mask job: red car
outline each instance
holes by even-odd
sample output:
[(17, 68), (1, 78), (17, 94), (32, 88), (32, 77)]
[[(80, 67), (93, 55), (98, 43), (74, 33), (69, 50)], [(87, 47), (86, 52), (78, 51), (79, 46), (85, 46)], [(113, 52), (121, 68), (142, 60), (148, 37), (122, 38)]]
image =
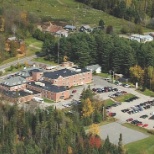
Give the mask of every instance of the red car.
[(133, 118), (130, 118), (126, 120), (128, 122), (133, 121)]
[(142, 123), (138, 123), (135, 125), (140, 126), (144, 127), (143, 126), (143, 124)]
[(73, 90), (72, 93), (76, 93), (77, 91), (78, 90)]
[(147, 127), (148, 125), (149, 124), (145, 124), (141, 127)]

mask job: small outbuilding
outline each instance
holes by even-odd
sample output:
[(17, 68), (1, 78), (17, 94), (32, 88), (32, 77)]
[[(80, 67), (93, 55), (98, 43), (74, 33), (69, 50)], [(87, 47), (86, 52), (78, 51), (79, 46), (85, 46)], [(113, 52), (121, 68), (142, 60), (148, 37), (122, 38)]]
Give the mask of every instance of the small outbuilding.
[(90, 65), (86, 67), (87, 69), (92, 71), (93, 74), (94, 72), (97, 73), (101, 73), (101, 66), (97, 64), (93, 65)]

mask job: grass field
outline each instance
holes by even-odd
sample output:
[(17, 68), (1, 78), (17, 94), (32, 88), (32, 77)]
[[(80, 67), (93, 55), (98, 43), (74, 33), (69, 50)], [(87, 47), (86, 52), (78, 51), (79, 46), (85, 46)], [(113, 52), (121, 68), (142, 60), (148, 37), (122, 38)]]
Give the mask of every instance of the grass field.
[(145, 89), (144, 91), (138, 90), (137, 91), (147, 96), (149, 96), (154, 97), (154, 92), (149, 90), (150, 89)]
[[(18, 7), (23, 10), (27, 10), (27, 11), (32, 13), (36, 13), (41, 16), (51, 17), (52, 21), (63, 21), (67, 23), (68, 24), (72, 24), (77, 26), (77, 27), (83, 24), (88, 24), (92, 26), (97, 26), (99, 22), (100, 19), (103, 19), (106, 25), (111, 25), (113, 26), (115, 31), (119, 31), (123, 25), (127, 25), (129, 24), (128, 21), (122, 19), (116, 18), (102, 11), (93, 9), (81, 3), (79, 3), (74, 0), (42, 0), (44, 1), (36, 0), (27, 1), (23, 0), (19, 0), (21, 1), (10, 1), (10, 3), (12, 2), (13, 4), (11, 5), (14, 5)], [(8, 1), (4, 1), (3, 3), (8, 5)], [(145, 30), (148, 31), (150, 30)]]
[(131, 94), (127, 93), (129, 94), (125, 94), (114, 98), (115, 101), (120, 102), (124, 102), (129, 99), (135, 96), (136, 95)]
[(52, 61), (45, 60), (43, 57), (39, 57), (37, 58), (36, 58), (32, 61), (34, 61), (46, 64), (53, 65), (58, 65)]
[(148, 135), (150, 136), (146, 138), (135, 142), (130, 143), (126, 145), (125, 146), (125, 147), (128, 152), (128, 154), (154, 154), (154, 135), (149, 134), (145, 128), (143, 128), (127, 123), (126, 123), (122, 125), (131, 129), (133, 129), (137, 131), (141, 132), (147, 135)]
[(113, 100), (109, 99), (105, 100), (104, 101), (105, 106), (111, 105), (115, 102)]
[(136, 141), (138, 142), (133, 142), (126, 145), (125, 148), (127, 149), (128, 153), (129, 154), (154, 154), (154, 135), (152, 136), (151, 134), (151, 136), (142, 140)]

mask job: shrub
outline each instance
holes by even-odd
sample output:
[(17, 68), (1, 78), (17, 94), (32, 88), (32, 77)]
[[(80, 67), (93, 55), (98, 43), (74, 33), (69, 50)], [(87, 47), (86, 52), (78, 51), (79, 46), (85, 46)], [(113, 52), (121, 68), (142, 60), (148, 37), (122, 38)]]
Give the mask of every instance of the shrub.
[(147, 131), (147, 132), (153, 135), (154, 135), (154, 130), (150, 129), (148, 130)]

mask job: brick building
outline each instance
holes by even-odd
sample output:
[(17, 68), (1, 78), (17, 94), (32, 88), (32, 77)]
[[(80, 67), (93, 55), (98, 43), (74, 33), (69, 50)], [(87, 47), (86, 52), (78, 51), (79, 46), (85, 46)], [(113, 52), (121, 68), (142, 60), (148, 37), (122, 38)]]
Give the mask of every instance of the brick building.
[(52, 72), (45, 72), (43, 76), (45, 81), (46, 81), (58, 86), (65, 86), (69, 88), (73, 86), (83, 85), (89, 83), (93, 82), (92, 81), (92, 72), (86, 69), (73, 68), (69, 69), (66, 68)]
[(47, 98), (53, 100), (57, 102), (63, 99), (68, 99), (70, 97), (70, 93), (69, 89), (68, 89), (64, 86), (57, 86), (52, 84), (48, 82), (43, 81), (41, 82), (29, 82), (27, 85), (27, 87), (28, 89), (37, 91), (41, 93), (42, 97)]
[(63, 99), (68, 99), (70, 96), (70, 92), (69, 88), (75, 86), (87, 84), (92, 82), (92, 72), (89, 70), (85, 69), (81, 69), (73, 67), (68, 69), (66, 68), (60, 70), (45, 72), (42, 70), (38, 68), (32, 67), (34, 68), (28, 68), (21, 71), (15, 75), (11, 76), (3, 82), (0, 84), (0, 88), (3, 93), (6, 97), (8, 99), (14, 98), (13, 99), (14, 101), (17, 100), (20, 102), (30, 101), (35, 95), (39, 95), (44, 98), (47, 98), (53, 100), (57, 102)]

